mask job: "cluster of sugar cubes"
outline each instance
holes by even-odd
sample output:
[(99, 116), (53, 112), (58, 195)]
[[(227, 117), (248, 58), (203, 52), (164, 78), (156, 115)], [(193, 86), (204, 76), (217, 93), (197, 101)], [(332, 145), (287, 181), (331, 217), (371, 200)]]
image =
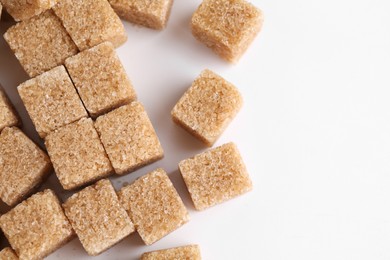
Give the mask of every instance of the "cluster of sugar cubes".
[[(63, 188), (67, 190), (81, 189), (61, 205), (53, 191), (47, 190), (35, 194), (0, 217), (0, 226), (12, 247), (1, 250), (0, 255), (10, 258), (17, 255), (21, 259), (39, 259), (46, 256), (77, 235), (88, 254), (97, 255), (111, 247), (136, 230), (147, 245), (153, 244), (190, 220), (187, 210), (165, 171), (158, 169), (147, 174), (116, 192), (107, 177), (114, 173), (125, 174), (163, 158), (164, 153), (156, 133), (142, 104), (138, 101), (133, 87), (115, 51), (127, 38), (124, 28), (117, 15), (133, 23), (158, 30), (166, 27), (173, 1), (167, 0), (149, 2), (138, 0), (34, 0), (32, 4), (21, 1), (1, 0), (4, 7), (15, 20), (20, 22), (13, 26), (4, 34), (4, 38), (31, 79), (18, 86), (18, 92), (39, 135), (45, 142), (48, 155), (18, 128), (19, 119), (4, 92), (0, 92), (0, 151), (0, 199), (12, 207), (30, 194), (54, 170)], [(235, 86), (210, 70), (204, 70), (175, 105), (171, 113), (173, 121), (209, 147), (213, 145), (239, 111), (243, 103), (241, 95)], [(252, 184), (238, 149), (234, 143), (228, 143), (179, 162), (179, 168), (196, 210), (203, 210), (252, 190)], [(236, 63), (261, 29), (263, 19), (261, 11), (244, 0), (204, 0), (192, 16), (191, 29), (194, 37), (205, 44), (224, 59)], [(180, 247), (145, 253), (141, 259), (201, 259), (198, 245)]]

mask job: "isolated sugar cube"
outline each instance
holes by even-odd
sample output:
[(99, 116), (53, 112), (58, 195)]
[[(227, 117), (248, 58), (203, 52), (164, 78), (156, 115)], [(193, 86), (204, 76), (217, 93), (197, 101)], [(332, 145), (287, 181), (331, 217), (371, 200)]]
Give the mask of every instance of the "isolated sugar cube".
[(54, 192), (50, 190), (46, 190), (35, 194), (15, 207), (5, 214), (0, 217), (0, 226), (9, 242), (12, 247), (21, 260), (43, 259), (66, 243), (74, 236), (74, 232), (68, 220), (65, 216), (58, 199)]
[(192, 33), (196, 39), (203, 43), (224, 59), (230, 62), (237, 62), (248, 48), (262, 27), (263, 20), (263, 16), (261, 11), (253, 5), (244, 0), (204, 0), (193, 15), (191, 21), (191, 27)]
[(52, 165), (46, 153), (44, 152), (19, 129), (16, 127), (5, 127), (0, 135), (0, 199), (7, 204), (12, 206), (21, 201), (26, 196), (32, 193), (35, 187), (41, 183), (52, 171)]
[(10, 27), (4, 35), (4, 38), (19, 61), (24, 69), (30, 77), (34, 77), (59, 65), (63, 64), (66, 58), (72, 56), (78, 52), (78, 49), (61, 23), (58, 17), (54, 14), (52, 10), (49, 10), (37, 16)]
[(100, 180), (95, 184), (85, 188), (79, 192), (71, 196), (63, 205), (66, 215), (70, 221), (83, 246), (89, 255), (95, 256), (110, 248), (134, 231), (134, 226), (126, 212), (119, 203), (117, 195), (109, 180)]
[(152, 244), (180, 227), (184, 224), (189, 221), (189, 215), (181, 199), (165, 171), (161, 169), (158, 169), (141, 177), (131, 184), (122, 188), (118, 194), (120, 201), (130, 216), (135, 226), (137, 231), (147, 246)]
[(100, 115), (110, 111), (122, 105), (124, 105), (136, 99), (136, 94), (126, 74), (125, 70), (116, 53), (114, 47), (111, 42), (105, 42), (90, 49), (88, 49), (74, 56), (69, 58), (65, 61), (65, 65), (89, 114), (94, 118)]
[(175, 122), (208, 146), (212, 146), (228, 125), (233, 119), (241, 108), (243, 101), (241, 95), (235, 86), (210, 70), (205, 70), (196, 78), (191, 87), (187, 90), (174, 107), (171, 113), (174, 122)]
[(58, 129), (50, 133), (45, 140), (45, 144), (49, 155), (54, 167), (57, 176), (64, 189), (69, 190), (83, 186), (112, 174), (113, 170), (111, 164), (99, 139), (98, 134), (94, 128), (92, 119), (88, 118), (83, 118), (78, 121)]
[(252, 189), (252, 183), (248, 174), (246, 168), (238, 150), (234, 143), (228, 143), (223, 145), (182, 161), (179, 164), (179, 169), (182, 175), (196, 209), (202, 210), (231, 199), (249, 191)]

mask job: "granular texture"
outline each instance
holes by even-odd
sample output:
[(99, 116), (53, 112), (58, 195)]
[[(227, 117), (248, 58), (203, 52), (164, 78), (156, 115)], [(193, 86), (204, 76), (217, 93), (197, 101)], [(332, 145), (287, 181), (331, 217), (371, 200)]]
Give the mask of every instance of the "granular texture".
[(107, 0), (61, 0), (58, 4), (53, 7), (54, 11), (61, 21), (73, 40), (81, 51), (95, 46), (105, 41), (111, 41), (116, 48), (122, 44), (128, 39), (123, 25), (116, 13), (113, 10)]
[(4, 7), (7, 11), (15, 20), (15, 21), (19, 21), (26, 20), (41, 13), (55, 5), (58, 1), (59, 0), (1, 0), (4, 6)]
[(154, 29), (160, 30), (166, 27), (166, 26), (170, 13), (173, 2), (173, 0), (156, 0), (152, 1), (148, 0), (109, 0), (110, 4), (118, 15), (124, 19), (130, 22), (147, 27)]
[(4, 248), (4, 249), (0, 251), (0, 259), (3, 260), (17, 260), (19, 259), (15, 253), (10, 247), (8, 247)]
[(221, 77), (209, 70), (204, 70), (198, 78), (193, 82), (192, 86), (188, 89), (175, 106), (171, 113), (174, 122), (181, 126), (208, 146), (212, 146), (241, 108), (243, 103), (241, 95), (236, 87)]
[(6, 95), (4, 91), (0, 85), (0, 131), (6, 127), (16, 126), (20, 124), (19, 122), (19, 118), (14, 108)]
[(117, 243), (134, 231), (134, 226), (126, 212), (119, 203), (117, 195), (109, 180), (102, 180), (94, 184), (71, 196), (63, 205), (64, 210), (81, 242), (88, 254), (93, 256), (101, 253)]
[(234, 143), (229, 143), (210, 150), (189, 159), (184, 160), (179, 163), (179, 168), (196, 209), (202, 210), (225, 201), (252, 190), (252, 183), (248, 174), (246, 168), (237, 148)]
[(0, 197), (2, 201), (11, 206), (12, 206), (21, 201), (26, 196), (33, 192), (34, 188), (41, 183), (46, 176), (52, 172), (52, 165), (47, 155), (32, 141), (20, 130), (16, 127), (7, 127), (0, 133)]
[(53, 69), (25, 82), (18, 86), (18, 91), (23, 102), (32, 120), (39, 135), (43, 138), (52, 131), (58, 128), (78, 120), (88, 115), (63, 65)]
[(46, 138), (45, 143), (49, 155), (54, 167), (57, 176), (64, 189), (68, 190), (77, 188), (112, 174), (113, 170), (109, 160), (99, 139), (99, 137), (93, 125), (92, 119), (88, 118), (83, 118), (78, 121), (58, 129), (49, 134)]
[(141, 260), (201, 260), (201, 256), (200, 249), (198, 245), (187, 245), (189, 246), (184, 246), (173, 248), (168, 249), (149, 252), (143, 254), (141, 258)]
[(178, 228), (189, 221), (189, 215), (180, 197), (174, 187), (165, 171), (161, 169), (158, 169), (138, 179), (132, 184), (122, 188), (118, 193), (120, 201), (130, 216), (135, 226), (137, 231), (147, 246), (152, 244)]
[(65, 65), (71, 77), (86, 108), (91, 116), (95, 118), (100, 115), (110, 111), (122, 105), (124, 105), (136, 99), (136, 94), (127, 76), (123, 66), (115, 52), (114, 46), (109, 42), (105, 42), (69, 58), (65, 61)]
[(7, 42), (24, 69), (30, 77), (34, 77), (59, 65), (63, 64), (66, 58), (72, 56), (78, 52), (78, 49), (66, 31), (61, 22), (55, 15), (51, 9), (41, 14), (28, 20), (18, 23), (7, 30), (3, 37)]
[(203, 43), (224, 59), (231, 62), (237, 62), (242, 55), (248, 48), (262, 27), (263, 19), (262, 12), (256, 7), (244, 0), (204, 0), (192, 16), (191, 25), (192, 34), (197, 39)]
[(122, 174), (130, 172), (136, 169), (163, 158), (163, 150), (153, 127), (143, 106), (137, 100), (129, 104), (112, 111), (105, 115), (98, 117), (95, 124), (97, 130), (111, 162), (117, 174)]
[(45, 191), (37, 193), (21, 203), (7, 213), (0, 217), (0, 226), (12, 247), (21, 260), (35, 260), (44, 258), (59, 248), (70, 240), (74, 234), (73, 230), (68, 220), (65, 216), (57, 197), (52, 190), (45, 190)]

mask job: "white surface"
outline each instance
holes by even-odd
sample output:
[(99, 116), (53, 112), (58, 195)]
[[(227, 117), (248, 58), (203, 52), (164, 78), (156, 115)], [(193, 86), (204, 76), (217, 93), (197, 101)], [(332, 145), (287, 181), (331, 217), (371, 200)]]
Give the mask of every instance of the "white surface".
[[(200, 2), (176, 0), (167, 29), (159, 33), (125, 23), (130, 40), (118, 52), (135, 87), (140, 101), (144, 103), (159, 136), (166, 153), (164, 160), (120, 178), (112, 178), (117, 188), (158, 167), (163, 167), (169, 174), (190, 212), (191, 222), (149, 247), (145, 246), (137, 235), (132, 235), (96, 259), (137, 259), (142, 252), (194, 243), (200, 244), (204, 259), (236, 259), (289, 260), (390, 259), (390, 79), (389, 75), (390, 61), (390, 2), (385, 0), (355, 1), (268, 0), (252, 1), (265, 12), (265, 24), (262, 32), (239, 63), (233, 66), (224, 62), (191, 36), (188, 26), (190, 16)], [(210, 68), (238, 86), (245, 98), (245, 106), (217, 143), (236, 142), (243, 156), (254, 183), (254, 190), (244, 196), (202, 212), (195, 212), (177, 169), (177, 162), (204, 150), (201, 144), (171, 122), (169, 113), (174, 104), (203, 68)], [(0, 61), (0, 80), (25, 118), (25, 114), (15, 90), (17, 85), (27, 78), (1, 38)], [(48, 259), (89, 259), (76, 238), (52, 255)], [(30, 136), (38, 137), (31, 129), (31, 123), (24, 119), (25, 126)], [(45, 186), (59, 186), (54, 174)]]

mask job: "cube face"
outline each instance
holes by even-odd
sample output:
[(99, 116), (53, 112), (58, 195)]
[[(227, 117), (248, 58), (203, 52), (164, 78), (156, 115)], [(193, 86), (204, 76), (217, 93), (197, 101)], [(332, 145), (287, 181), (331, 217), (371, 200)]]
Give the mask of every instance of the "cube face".
[(0, 217), (0, 226), (11, 245), (20, 259), (42, 259), (63, 245), (71, 239), (74, 234), (72, 227), (64, 214), (60, 204), (55, 194), (50, 189), (37, 193), (21, 203), (7, 213)]
[(0, 157), (0, 197), (2, 201), (11, 206), (12, 206), (21, 201), (24, 197), (32, 192), (35, 187), (41, 183), (46, 176), (52, 172), (52, 165), (47, 155), (19, 129), (15, 127), (8, 128), (7, 126), (0, 134)]
[(16, 126), (19, 125), (19, 119), (16, 113), (14, 108), (3, 90), (0, 85), (0, 131), (6, 127)]
[(245, 0), (204, 0), (192, 17), (191, 24), (192, 33), (194, 37), (205, 44), (220, 56), (226, 60), (232, 62), (237, 62), (242, 55), (247, 49), (260, 30), (263, 22), (263, 16), (261, 11)]
[(112, 173), (113, 169), (101, 143), (98, 135), (93, 125), (92, 119), (83, 118), (78, 121), (58, 129), (49, 134), (44, 141), (49, 155), (54, 167), (57, 176), (64, 189), (69, 190), (77, 188), (90, 183), (98, 179), (104, 178)]
[(181, 199), (164, 170), (158, 169), (138, 179), (132, 184), (122, 188), (118, 194), (120, 201), (130, 216), (139, 234), (147, 246), (150, 245), (178, 228), (189, 221), (189, 215)]
[(5, 260), (18, 260), (18, 258), (15, 253), (11, 248), (7, 247), (0, 251), (0, 259)]
[(95, 126), (116, 173), (121, 174), (129, 172), (160, 159), (163, 157), (163, 150), (158, 138), (143, 106), (139, 102), (136, 101), (116, 109), (105, 115), (98, 117), (95, 123)]
[(197, 260), (201, 260), (201, 256), (200, 249), (198, 245), (187, 245), (189, 246), (185, 246), (173, 248), (162, 250), (155, 251), (144, 253), (141, 258), (141, 260), (163, 260), (180, 259)]
[(247, 192), (252, 189), (252, 184), (243, 161), (236, 146), (231, 142), (198, 155), (192, 158), (184, 160), (179, 163), (179, 168), (196, 209), (202, 210), (228, 200)]
[(114, 189), (109, 180), (102, 180), (91, 186), (86, 188), (70, 197), (63, 205), (65, 212), (81, 242), (89, 255), (97, 255), (114, 245), (134, 231), (134, 226), (126, 212), (119, 203), (119, 201)]
[(27, 0), (29, 1), (23, 0), (2, 0), (4, 7), (7, 11), (15, 20), (16, 21), (21, 21), (26, 20), (41, 13), (55, 5), (58, 1), (59, 0)]
[(75, 89), (71, 80), (63, 65), (53, 69), (25, 82), (18, 86), (18, 91), (25, 106), (34, 124), (39, 135), (44, 138), (49, 133), (58, 128), (78, 120), (88, 115)]
[(127, 36), (124, 27), (119, 18), (112, 9), (107, 0), (63, 0), (53, 7), (55, 13), (61, 20), (64, 26), (77, 46), (81, 51), (95, 46), (103, 42), (108, 41), (112, 42), (115, 47), (119, 46), (127, 40)]
[(241, 108), (243, 103), (241, 95), (235, 86), (225, 80), (221, 77), (209, 70), (204, 70), (198, 78), (194, 81), (192, 85), (180, 99), (171, 112), (174, 122), (181, 126), (208, 146), (212, 146)]
[(34, 77), (59, 65), (63, 64), (66, 58), (72, 56), (78, 52), (78, 49), (62, 25), (60, 21), (50, 9), (40, 15), (12, 26), (4, 35), (4, 37), (7, 42), (24, 69), (30, 77)]
[(128, 21), (136, 24), (154, 29), (160, 30), (166, 27), (166, 26), (170, 13), (173, 2), (173, 0), (157, 0), (153, 1), (145, 0), (109, 0), (110, 4), (118, 15), (124, 19)]
[(127, 76), (124, 68), (115, 52), (114, 47), (111, 42), (105, 42), (69, 58), (65, 61), (65, 65), (70, 75), (87, 110), (92, 117), (96, 117), (120, 106), (131, 102), (136, 99), (136, 94)]

